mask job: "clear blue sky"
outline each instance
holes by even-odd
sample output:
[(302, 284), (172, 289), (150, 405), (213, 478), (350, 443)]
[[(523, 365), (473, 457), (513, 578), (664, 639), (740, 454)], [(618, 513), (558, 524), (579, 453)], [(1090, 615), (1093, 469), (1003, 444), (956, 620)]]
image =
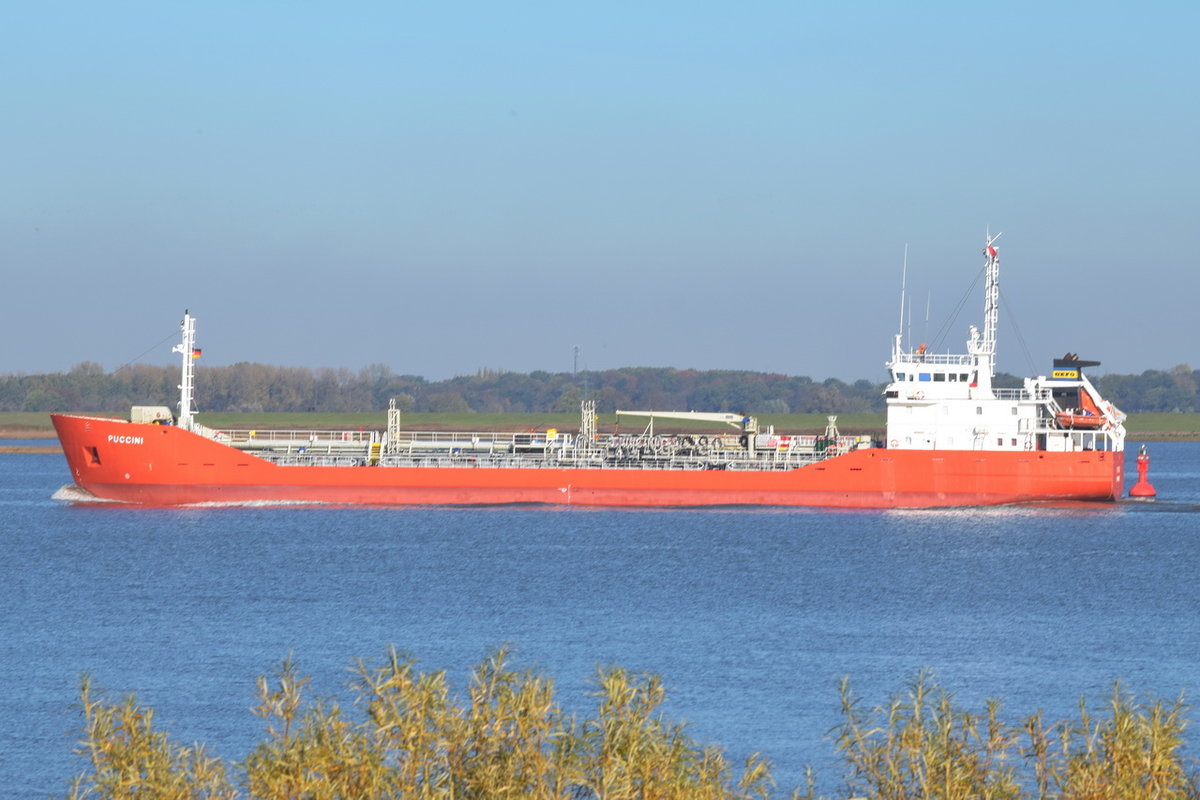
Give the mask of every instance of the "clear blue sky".
[[(169, 364), (172, 340), (185, 307), (196, 316), (205, 361), (358, 368), (373, 363), (435, 379), (487, 369), (570, 371), (577, 344), (582, 367), (741, 368), (811, 376), (879, 380), (899, 318), (900, 267), (907, 243), (914, 340), (933, 340), (976, 279), (985, 230), (1002, 231), (1001, 370), (1046, 373), (1051, 357), (1073, 350), (1116, 373), (1200, 363), (1200, 268), (1196, 254), (1200, 126), (1200, 6), (1191, 2), (504, 3), (126, 2), (14, 3), (4, 13), (0, 193), (0, 373), (58, 371), (88, 360), (112, 369), (132, 360)], [(960, 350), (968, 324), (982, 322), (978, 287), (935, 348)]]

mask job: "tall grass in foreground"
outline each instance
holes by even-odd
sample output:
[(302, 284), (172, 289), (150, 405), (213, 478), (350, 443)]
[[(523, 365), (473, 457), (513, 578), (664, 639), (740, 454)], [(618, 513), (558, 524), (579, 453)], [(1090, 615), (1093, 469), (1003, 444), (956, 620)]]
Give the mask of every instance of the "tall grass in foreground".
[(836, 733), (837, 746), (848, 768), (846, 783), (857, 795), (884, 800), (915, 798), (1002, 800), (1010, 798), (1090, 800), (1200, 797), (1195, 776), (1180, 756), (1186, 722), (1181, 698), (1168, 706), (1160, 700), (1137, 703), (1119, 683), (1114, 686), (1107, 710), (1097, 718), (1081, 700), (1078, 719), (1046, 724), (1040, 711), (1015, 728), (1000, 719), (1000, 702), (989, 700), (983, 713), (971, 713), (955, 706), (952, 697), (925, 674), (920, 674), (903, 695), (894, 696), (887, 705), (865, 711), (844, 680), (841, 689), (843, 720)]
[[(309, 680), (287, 659), (273, 677), (259, 677), (256, 714), (264, 720), (264, 737), (242, 763), (227, 764), (198, 746), (179, 746), (153, 727), (153, 713), (129, 697), (115, 702), (96, 695), (89, 679), (82, 682), (83, 735), (78, 752), (89, 766), (72, 784), (69, 798), (112, 798), (321, 800), (339, 798), (463, 798), (728, 800), (771, 797), (774, 787), (766, 761), (756, 754), (735, 770), (716, 746), (698, 744), (660, 712), (666, 696), (660, 679), (612, 667), (599, 670), (594, 712), (582, 719), (564, 713), (555, 702), (553, 682), (537, 672), (513, 669), (503, 648), (474, 669), (464, 698), (452, 694), (444, 672), (422, 672), (393, 649), (377, 667), (360, 661), (355, 668), (353, 709), (306, 696)], [(977, 714), (956, 707), (952, 697), (924, 674), (886, 704), (866, 710), (844, 682), (841, 693), (844, 720), (832, 734), (846, 767), (841, 797), (900, 799), (1008, 798), (1102, 800), (1109, 798), (1200, 798), (1195, 781), (1180, 755), (1186, 724), (1181, 703), (1136, 703), (1118, 684), (1104, 713), (1094, 717), (1081, 702), (1079, 719), (1047, 724), (1038, 713), (1016, 727), (1002, 721), (996, 701)], [(792, 798), (816, 799), (811, 773), (806, 787), (793, 791)]]

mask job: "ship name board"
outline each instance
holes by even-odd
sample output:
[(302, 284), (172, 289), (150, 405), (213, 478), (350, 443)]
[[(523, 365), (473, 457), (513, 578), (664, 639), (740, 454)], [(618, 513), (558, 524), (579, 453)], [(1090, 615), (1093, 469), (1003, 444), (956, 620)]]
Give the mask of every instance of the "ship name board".
[(1079, 375), (1079, 370), (1061, 369), (1054, 369), (1052, 375), (1052, 379), (1078, 379)]
[(111, 443), (128, 444), (133, 444), (140, 445), (144, 443), (144, 437), (138, 436), (119, 435), (109, 434), (106, 439)]

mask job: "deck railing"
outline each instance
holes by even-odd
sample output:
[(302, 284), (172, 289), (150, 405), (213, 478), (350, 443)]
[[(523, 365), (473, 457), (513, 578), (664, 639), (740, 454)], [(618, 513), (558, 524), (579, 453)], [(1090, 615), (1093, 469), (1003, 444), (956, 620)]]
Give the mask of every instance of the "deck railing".
[(376, 465), (388, 467), (577, 468), (680, 470), (726, 469), (733, 470), (776, 470), (793, 468), (870, 445), (869, 439), (847, 436), (837, 437), (761, 434), (751, 443), (735, 435), (685, 436), (607, 435), (589, 442), (569, 433), (546, 432), (510, 433), (402, 432), (396, 441), (387, 443), (378, 431), (215, 430), (210, 433), (217, 440), (282, 466), (319, 465)]
[(239, 449), (250, 451), (274, 451), (293, 452), (311, 450), (325, 452), (348, 451), (367, 451), (371, 444), (379, 439), (378, 432), (370, 430), (263, 430), (225, 429), (211, 431), (211, 438)]
[(912, 351), (896, 353), (893, 364), (912, 364), (917, 365), (924, 364), (957, 365), (969, 366), (974, 364), (974, 357), (966, 354), (952, 354), (927, 352), (923, 354)]

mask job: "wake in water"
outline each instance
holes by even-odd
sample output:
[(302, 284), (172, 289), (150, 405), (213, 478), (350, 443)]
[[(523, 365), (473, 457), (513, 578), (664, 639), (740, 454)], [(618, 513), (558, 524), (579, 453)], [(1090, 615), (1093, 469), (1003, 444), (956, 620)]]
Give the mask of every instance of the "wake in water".
[(328, 503), (322, 501), (286, 500), (233, 500), (229, 501), (209, 501), (179, 505), (180, 508), (242, 508), (318, 506), (338, 504)]
[(99, 498), (75, 484), (69, 484), (61, 487), (50, 496), (52, 500), (70, 503), (105, 504), (127, 504), (122, 501)]
[(1123, 507), (1141, 512), (1162, 512), (1185, 513), (1195, 513), (1200, 512), (1200, 504), (1192, 502), (1173, 501), (1157, 499), (1146, 499), (1126, 498), (1119, 502)]
[[(316, 501), (289, 500), (247, 500), (243, 501), (211, 501), (175, 506), (179, 508), (250, 508), (337, 505)], [(142, 504), (116, 500), (100, 498), (75, 484), (67, 484), (55, 491), (51, 497), (52, 500), (74, 504), (112, 504), (138, 506)]]

